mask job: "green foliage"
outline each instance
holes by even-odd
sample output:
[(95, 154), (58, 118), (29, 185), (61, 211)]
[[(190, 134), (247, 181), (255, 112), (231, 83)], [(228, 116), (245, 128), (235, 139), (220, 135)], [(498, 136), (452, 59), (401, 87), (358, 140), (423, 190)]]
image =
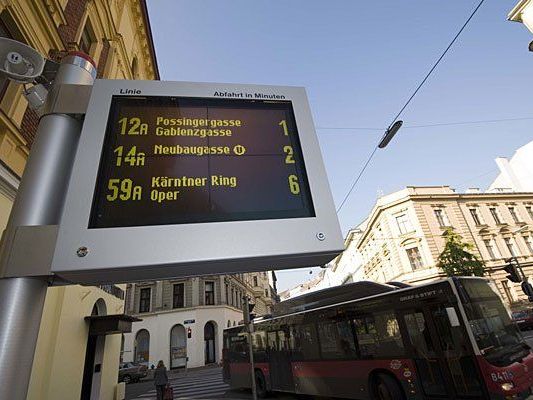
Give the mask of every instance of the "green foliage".
[(437, 266), (445, 272), (447, 276), (483, 276), (484, 272), (484, 264), (472, 251), (474, 247), (472, 244), (463, 242), (461, 237), (450, 228), (448, 228), (443, 235), (446, 240), (445, 248), (439, 256)]

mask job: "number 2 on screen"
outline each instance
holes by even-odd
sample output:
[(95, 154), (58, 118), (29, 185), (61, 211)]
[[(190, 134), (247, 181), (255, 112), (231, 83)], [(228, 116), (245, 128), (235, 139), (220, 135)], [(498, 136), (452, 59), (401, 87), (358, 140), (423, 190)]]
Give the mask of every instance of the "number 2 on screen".
[(292, 146), (286, 145), (283, 149), (286, 154), (285, 164), (294, 164), (295, 162), (294, 158), (293, 157), (293, 150)]

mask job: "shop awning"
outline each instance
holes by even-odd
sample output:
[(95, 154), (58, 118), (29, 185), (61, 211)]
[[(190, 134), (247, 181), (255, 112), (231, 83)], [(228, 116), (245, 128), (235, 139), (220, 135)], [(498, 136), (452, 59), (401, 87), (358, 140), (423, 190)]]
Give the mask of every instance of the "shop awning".
[(93, 335), (98, 336), (115, 334), (128, 333), (132, 332), (132, 323), (142, 321), (142, 319), (123, 314), (118, 314), (114, 315), (94, 316), (85, 316), (85, 320), (90, 322), (89, 335)]

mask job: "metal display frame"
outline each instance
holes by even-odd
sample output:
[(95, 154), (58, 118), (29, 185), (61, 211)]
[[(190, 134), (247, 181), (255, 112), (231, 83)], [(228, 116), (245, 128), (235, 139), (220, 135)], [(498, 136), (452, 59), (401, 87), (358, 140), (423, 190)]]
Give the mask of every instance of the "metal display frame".
[[(68, 281), (85, 284), (124, 282), (185, 276), (252, 271), (325, 264), (343, 250), (343, 241), (306, 94), (304, 88), (253, 85), (151, 81), (97, 80), (94, 85), (85, 119), (69, 185), (63, 214), (60, 223), (56, 249), (52, 263), (52, 272)], [(89, 221), (112, 96), (157, 96), (241, 99), (259, 94), (265, 99), (291, 101), (293, 108), (316, 217), (242, 221), (237, 221), (89, 229)]]

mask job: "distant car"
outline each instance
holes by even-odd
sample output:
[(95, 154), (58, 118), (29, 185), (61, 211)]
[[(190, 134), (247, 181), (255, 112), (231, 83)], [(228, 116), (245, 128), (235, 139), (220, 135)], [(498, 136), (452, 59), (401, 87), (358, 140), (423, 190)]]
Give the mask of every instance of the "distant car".
[(146, 377), (148, 372), (147, 366), (131, 362), (126, 362), (119, 365), (119, 382), (124, 382), (127, 384), (131, 382), (138, 382), (142, 378)]
[(526, 330), (533, 329), (533, 309), (529, 309), (527, 310), (523, 310), (517, 311), (512, 313), (512, 320), (516, 323), (520, 330)]

